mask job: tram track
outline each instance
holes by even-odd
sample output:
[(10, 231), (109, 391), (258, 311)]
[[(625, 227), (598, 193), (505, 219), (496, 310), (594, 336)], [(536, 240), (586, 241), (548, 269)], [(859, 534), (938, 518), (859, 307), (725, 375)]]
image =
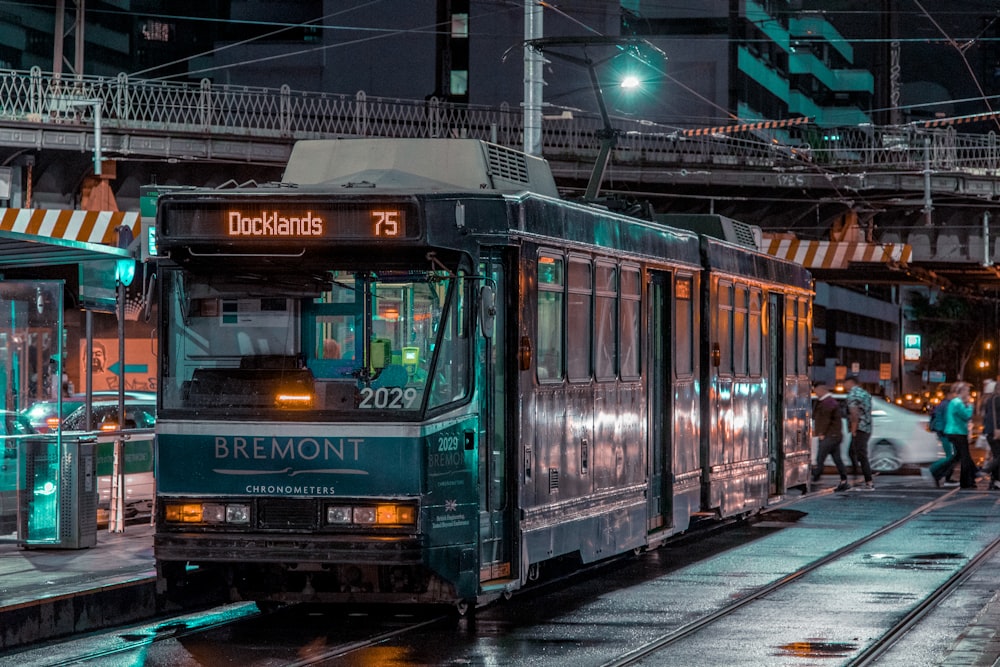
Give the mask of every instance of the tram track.
[(940, 602), (952, 594), (988, 561), (1000, 552), (1000, 536), (985, 549), (978, 554), (952, 575), (945, 584), (937, 589), (918, 604), (891, 630), (853, 658), (849, 664), (853, 667), (865, 667), (873, 664), (886, 653), (913, 628), (925, 618)]
[[(613, 660), (603, 663), (602, 667), (621, 667), (638, 664), (692, 636), (709, 628), (744, 608), (796, 583), (804, 577), (855, 552), (860, 548), (949, 503), (957, 496), (958, 489), (954, 489), (916, 508), (904, 516), (862, 537), (839, 548), (713, 612), (691, 621), (676, 629), (644, 644)], [(926, 599), (914, 608), (900, 624), (873, 644), (862, 651), (852, 664), (865, 665), (870, 664), (931, 609), (937, 601), (946, 595), (963, 581), (984, 561), (1000, 549), (1000, 537), (950, 578), (947, 584), (937, 589)], [(784, 502), (780, 507), (789, 507)]]
[[(128, 661), (127, 655), (147, 652), (152, 646), (172, 642), (183, 643), (193, 639), (206, 638), (214, 633), (234, 629), (251, 622), (295, 612), (297, 605), (267, 612), (260, 612), (253, 603), (236, 603), (219, 608), (162, 619), (154, 623), (128, 628), (116, 628), (76, 641), (63, 642), (20, 652), (11, 656), (21, 667), (65, 667), (71, 665), (106, 664), (110, 661)], [(369, 636), (336, 642), (332, 645), (316, 642), (301, 646), (287, 646), (282, 649), (290, 655), (273, 657), (277, 664), (295, 667), (323, 664), (362, 649), (369, 648), (417, 630), (446, 622), (454, 617), (454, 613), (444, 613), (405, 623), (400, 627), (379, 631), (383, 623), (373, 625)], [(0, 665), (9, 664), (0, 659)]]

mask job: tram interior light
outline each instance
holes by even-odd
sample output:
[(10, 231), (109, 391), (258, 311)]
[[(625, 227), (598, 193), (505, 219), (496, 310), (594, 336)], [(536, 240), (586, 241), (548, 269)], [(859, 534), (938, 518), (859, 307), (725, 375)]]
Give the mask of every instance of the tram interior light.
[(282, 409), (309, 409), (313, 407), (314, 402), (314, 398), (312, 394), (307, 392), (279, 392), (275, 397), (275, 406)]

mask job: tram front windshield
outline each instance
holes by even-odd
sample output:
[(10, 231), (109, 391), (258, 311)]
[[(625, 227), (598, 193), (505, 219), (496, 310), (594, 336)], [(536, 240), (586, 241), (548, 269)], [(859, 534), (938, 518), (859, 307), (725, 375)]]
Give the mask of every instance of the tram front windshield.
[(367, 272), (331, 270), (308, 278), (266, 274), (227, 275), (176, 269), (165, 272), (166, 315), (162, 340), (166, 348), (161, 370), (161, 391), (164, 412), (177, 409), (182, 416), (250, 417), (268, 419), (371, 419), (374, 413), (392, 412), (401, 418), (416, 418), (423, 413), (466, 398), (469, 388), (467, 293), (469, 282), (460, 271), (415, 269)]

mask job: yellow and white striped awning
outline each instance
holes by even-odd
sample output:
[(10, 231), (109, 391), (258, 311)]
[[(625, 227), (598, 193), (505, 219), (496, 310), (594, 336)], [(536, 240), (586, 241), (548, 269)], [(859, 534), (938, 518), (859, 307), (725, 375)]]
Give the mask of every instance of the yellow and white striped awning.
[(735, 133), (760, 130), (780, 129), (793, 126), (810, 123), (813, 118), (805, 117), (798, 117), (790, 119), (758, 121), (747, 123), (684, 130), (680, 133), (685, 137), (702, 136), (709, 136), (714, 134), (727, 133)]
[(131, 229), (134, 237), (140, 232), (140, 214), (135, 212), (0, 208), (0, 268), (19, 266), (32, 267), (129, 257), (128, 251), (116, 247), (118, 235), (116, 228), (123, 225)]
[(117, 240), (116, 227), (124, 225), (132, 229), (133, 234), (138, 233), (139, 212), (97, 211), (45, 209), (28, 209), (0, 208), (0, 230), (82, 242), (115, 245)]
[(860, 263), (891, 263), (905, 265), (911, 260), (912, 248), (909, 244), (886, 244), (840, 241), (813, 241), (790, 238), (765, 236), (761, 243), (761, 250), (767, 254), (794, 262), (810, 269), (848, 269), (851, 264)]

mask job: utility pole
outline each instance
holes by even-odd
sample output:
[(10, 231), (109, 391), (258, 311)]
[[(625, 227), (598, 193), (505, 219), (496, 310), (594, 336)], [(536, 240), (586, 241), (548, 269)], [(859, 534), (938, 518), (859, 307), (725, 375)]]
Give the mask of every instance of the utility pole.
[(533, 41), (543, 38), (543, 6), (535, 0), (524, 0), (524, 39), (525, 43), (523, 47), (524, 67), (523, 137), (523, 149), (526, 154), (541, 156), (542, 110), (543, 65), (544, 58), (541, 52), (530, 45)]
[(61, 76), (65, 60), (64, 51), (64, 43), (67, 36), (73, 34), (75, 38), (74, 59), (72, 64), (65, 62), (77, 78), (82, 77), (84, 68), (85, 8), (85, 0), (70, 0), (75, 6), (74, 18), (73, 16), (70, 29), (66, 29), (66, 0), (56, 0), (55, 16), (53, 61), (52, 72), (57, 79)]

